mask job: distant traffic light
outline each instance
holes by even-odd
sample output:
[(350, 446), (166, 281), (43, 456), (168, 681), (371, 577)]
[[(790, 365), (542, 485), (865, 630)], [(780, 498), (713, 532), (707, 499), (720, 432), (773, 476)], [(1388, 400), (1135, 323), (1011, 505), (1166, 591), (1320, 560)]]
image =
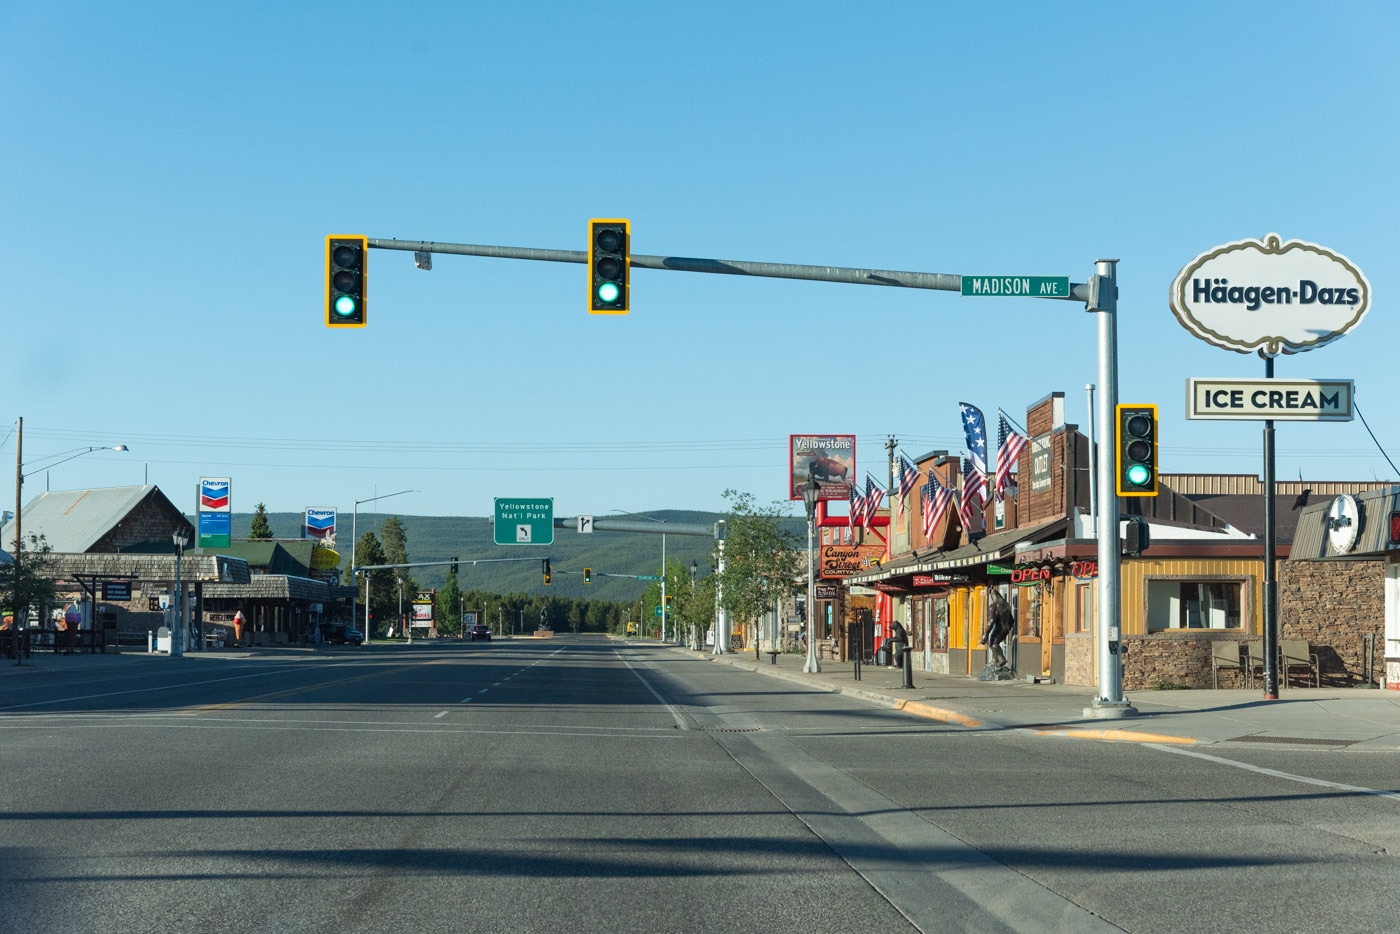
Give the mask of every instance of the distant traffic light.
[(585, 567), (583, 570), (583, 579), (585, 584), (591, 584), (591, 568)]
[(664, 603), (665, 611), (669, 612), (672, 610), (675, 597), (669, 594), (664, 597)]
[(590, 289), (589, 310), (591, 314), (628, 314), (629, 306), (630, 226), (627, 219), (594, 219), (589, 221), (589, 239), (588, 260)]
[(543, 582), (546, 586), (551, 584), (552, 577), (550, 559), (546, 558), (542, 560), (542, 568)]
[(450, 568), (453, 575), (458, 574), (459, 568), (459, 558), (456, 556), (452, 556)]
[(1152, 404), (1119, 404), (1116, 408), (1117, 443), (1116, 448), (1116, 466), (1117, 496), (1158, 496), (1157, 447), (1157, 406)]
[(366, 271), (367, 237), (354, 235), (329, 235), (326, 240), (326, 323), (329, 328), (364, 327), (366, 323)]

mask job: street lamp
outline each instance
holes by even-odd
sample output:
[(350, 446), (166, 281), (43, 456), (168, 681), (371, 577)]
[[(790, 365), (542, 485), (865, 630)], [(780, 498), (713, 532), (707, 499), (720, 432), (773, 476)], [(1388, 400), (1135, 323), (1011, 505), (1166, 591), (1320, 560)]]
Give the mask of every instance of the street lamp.
[[(356, 611), (356, 600), (358, 591), (355, 587), (354, 576), (356, 569), (357, 521), (358, 505), (407, 493), (420, 492), (416, 490), (405, 490), (354, 501), (352, 512), (352, 552), (350, 569), (352, 577), (351, 583), (354, 590), (352, 594), (351, 622), (353, 623)], [(364, 640), (364, 644), (368, 645), (371, 641), (370, 616), (369, 574), (366, 572), (366, 598)]]
[[(690, 569), (691, 598), (693, 601), (696, 584), (698, 577), (698, 562), (693, 559)], [(691, 610), (691, 624), (689, 637), (690, 641), (689, 647), (693, 650), (699, 650), (697, 635), (695, 631), (694, 614)]]
[(807, 557), (808, 571), (807, 575), (806, 622), (807, 657), (803, 669), (804, 673), (818, 673), (822, 670), (816, 653), (815, 626), (814, 579), (815, 573), (813, 551), (815, 512), (821, 486), (814, 476), (809, 478), (802, 488), (803, 498), (807, 516)]
[(728, 653), (727, 643), (729, 631), (728, 616), (723, 604), (724, 543), (726, 534), (726, 521), (720, 518), (715, 525), (716, 555), (716, 609), (714, 627), (714, 646), (712, 654), (721, 655)]
[[(662, 544), (661, 557), (661, 607), (662, 611), (661, 638), (662, 643), (666, 641), (666, 604), (667, 582), (666, 553), (666, 534), (663, 530), (661, 537)], [(614, 507), (610, 512), (618, 512), (656, 522), (664, 525), (666, 521), (653, 517), (631, 512)]]
[(181, 569), (182, 554), (190, 539), (182, 528), (172, 533), (172, 540), (176, 548), (175, 613), (175, 624), (171, 633), (170, 656), (180, 656), (184, 654), (184, 644), (186, 627), (184, 619), (184, 598)]

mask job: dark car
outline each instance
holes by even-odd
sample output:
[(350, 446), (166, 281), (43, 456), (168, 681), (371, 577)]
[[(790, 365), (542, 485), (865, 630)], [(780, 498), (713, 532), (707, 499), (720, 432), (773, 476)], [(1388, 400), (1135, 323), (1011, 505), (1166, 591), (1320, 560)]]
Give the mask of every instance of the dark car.
[(363, 633), (357, 629), (341, 625), (329, 626), (322, 631), (327, 644), (348, 644), (359, 645), (363, 644), (365, 638)]
[(491, 629), (488, 625), (480, 624), (472, 627), (470, 631), (470, 638), (472, 641), (481, 640), (490, 641), (492, 637)]

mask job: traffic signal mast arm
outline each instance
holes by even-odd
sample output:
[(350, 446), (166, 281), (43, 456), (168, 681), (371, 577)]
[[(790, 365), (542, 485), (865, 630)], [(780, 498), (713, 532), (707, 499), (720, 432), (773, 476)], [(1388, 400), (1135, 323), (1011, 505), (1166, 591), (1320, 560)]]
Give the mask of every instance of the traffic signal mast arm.
[[(807, 280), (926, 289), (959, 292), (962, 286), (962, 275), (838, 267), (632, 254), (629, 262), (633, 268)], [(562, 250), (370, 238), (366, 241), (370, 248), (553, 262), (588, 264), (589, 251)], [(1086, 302), (1092, 299), (1090, 284), (1072, 283), (1069, 296), (1027, 296)]]

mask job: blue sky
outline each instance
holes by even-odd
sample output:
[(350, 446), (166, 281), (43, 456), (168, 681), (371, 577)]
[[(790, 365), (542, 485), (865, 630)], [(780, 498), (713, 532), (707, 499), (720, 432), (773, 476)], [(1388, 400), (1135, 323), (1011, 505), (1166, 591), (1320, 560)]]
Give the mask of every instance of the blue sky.
[[(408, 252), (370, 251), (368, 329), (332, 332), (322, 324), (324, 238), (329, 233), (584, 250), (589, 217), (629, 217), (635, 253), (969, 274), (1091, 275), (1097, 258), (1120, 258), (1120, 399), (1162, 405), (1163, 471), (1261, 472), (1261, 425), (1185, 420), (1186, 378), (1263, 375), (1263, 360), (1214, 348), (1188, 333), (1169, 312), (1167, 290), (1175, 273), (1208, 247), (1273, 232), (1345, 253), (1370, 279), (1373, 307), (1356, 330), (1325, 348), (1278, 359), (1278, 377), (1355, 378), (1358, 406), (1393, 459), (1400, 450), (1394, 358), (1400, 335), (1391, 300), (1396, 278), (1397, 8), (1391, 3), (957, 4), (248, 3), (237, 6), (10, 2), (0, 5), (0, 269), (6, 328), (0, 457), (14, 457), (14, 419), (24, 417), (25, 498), (50, 489), (154, 482), (189, 510), (199, 476), (231, 476), (235, 510), (337, 507), (400, 489), (419, 490), (378, 505), (404, 514), (489, 515), (494, 496), (554, 496), (557, 515), (671, 508), (722, 509), (725, 488), (783, 498), (789, 433), (856, 433), (858, 470), (884, 476), (881, 445), (893, 433), (909, 454), (961, 446), (958, 400), (1016, 415), (1053, 390), (1066, 393), (1068, 420), (1087, 426), (1084, 385), (1095, 381), (1095, 319), (1075, 303), (961, 298), (954, 293), (634, 270), (630, 316), (588, 316), (582, 266), (437, 255), (432, 272), (417, 271)], [(1393, 480), (1395, 473), (1359, 423), (1279, 427), (1279, 478)], [(120, 442), (132, 450), (84, 455), (43, 474), (61, 452)]]

